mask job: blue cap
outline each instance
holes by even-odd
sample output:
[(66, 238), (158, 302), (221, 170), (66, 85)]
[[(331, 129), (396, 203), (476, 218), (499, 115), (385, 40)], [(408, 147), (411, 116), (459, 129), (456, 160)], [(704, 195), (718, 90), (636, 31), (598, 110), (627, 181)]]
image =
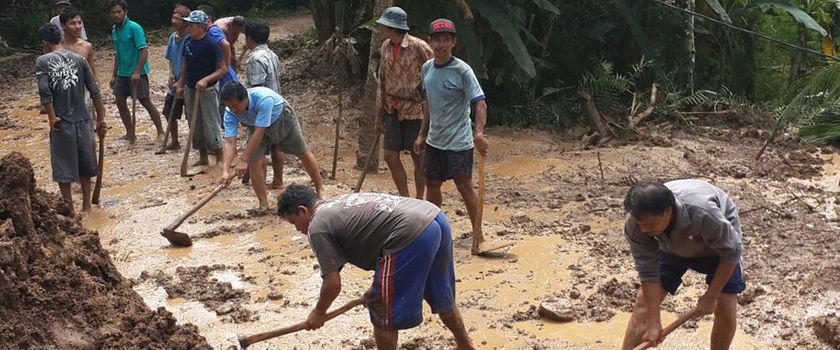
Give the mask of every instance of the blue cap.
[(405, 11), (399, 7), (391, 7), (386, 9), (376, 23), (392, 28), (399, 29), (407, 31), (409, 30), (407, 23), (407, 15)]
[(192, 11), (191, 11), (188, 17), (183, 19), (183, 21), (187, 22), (200, 24), (205, 25), (209, 24), (209, 19), (207, 15), (204, 11), (198, 10), (194, 10)]

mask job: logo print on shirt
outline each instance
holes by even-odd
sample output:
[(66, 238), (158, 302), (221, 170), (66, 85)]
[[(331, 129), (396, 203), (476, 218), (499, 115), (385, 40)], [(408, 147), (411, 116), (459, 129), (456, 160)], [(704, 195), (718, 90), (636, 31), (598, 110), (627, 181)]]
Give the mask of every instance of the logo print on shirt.
[(73, 87), (75, 87), (78, 82), (78, 68), (69, 57), (60, 56), (49, 60), (48, 65), (48, 76), (49, 74), (51, 88), (55, 89), (59, 87), (63, 90), (67, 90)]
[(362, 193), (360, 194), (354, 194), (344, 195), (337, 198), (334, 201), (324, 204), (324, 208), (328, 208), (340, 203), (346, 208), (356, 207), (364, 205), (372, 202), (376, 202), (374, 209), (378, 211), (391, 212), (395, 209), (398, 204), (404, 200), (404, 198), (385, 194), (371, 193)]

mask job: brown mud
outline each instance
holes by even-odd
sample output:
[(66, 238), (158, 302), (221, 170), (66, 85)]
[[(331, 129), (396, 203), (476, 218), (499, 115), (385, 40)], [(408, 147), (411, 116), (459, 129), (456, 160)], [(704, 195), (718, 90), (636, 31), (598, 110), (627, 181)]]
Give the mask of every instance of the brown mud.
[[(637, 180), (697, 177), (714, 183), (728, 192), (740, 209), (744, 248), (743, 270), (749, 289), (739, 297), (738, 328), (732, 349), (829, 349), (836, 324), (819, 317), (834, 317), (840, 305), (838, 213), (840, 158), (835, 147), (813, 148), (789, 136), (770, 147), (761, 162), (751, 160), (764, 138), (768, 121), (760, 116), (697, 117), (694, 125), (649, 124), (638, 139), (614, 143), (598, 149), (581, 148), (579, 137), (585, 130), (572, 128), (561, 134), (532, 129), (488, 128), (491, 150), (487, 160), (487, 186), (484, 229), (489, 239), (516, 241), (505, 259), (482, 259), (469, 255), (470, 224), (453, 183), (444, 184), (443, 208), (453, 225), (458, 302), (475, 345), (483, 349), (614, 349), (619, 347), (639, 284), (622, 230), (624, 192)], [(82, 219), (87, 228), (95, 229), (120, 274), (135, 282), (132, 286), (150, 308), (165, 307), (180, 322), (195, 324), (211, 346), (224, 349), (236, 344), (236, 336), (263, 332), (304, 320), (317, 299), (320, 282), (316, 262), (305, 237), (278, 217), (248, 210), (259, 206), (251, 188), (236, 181), (178, 229), (194, 236), (193, 247), (173, 249), (158, 232), (213, 189), (220, 175), (217, 169), (187, 179), (178, 177), (179, 151), (155, 156), (154, 132), (145, 110), (138, 108), (138, 144), (131, 146), (117, 139), (123, 132), (112, 99), (106, 102), (109, 123), (102, 205)], [(299, 43), (273, 43), (281, 55), (283, 96), (294, 105), (309, 146), (324, 170), (330, 167), (338, 93), (334, 67), (312, 47), (297, 48)], [(14, 123), (7, 129), (0, 128), (1, 153), (18, 150), (33, 161), (34, 177), (49, 192), (59, 191), (50, 178), (46, 117), (39, 114), (33, 78), (22, 78), (0, 110)], [(366, 310), (359, 307), (327, 323), (323, 329), (292, 334), (254, 345), (252, 349), (372, 349), (374, 344)], [(353, 168), (362, 84), (356, 80), (346, 92), (336, 180), (325, 180), (327, 197), (350, 192), (358, 174)], [(451, 336), (427, 307), (422, 326), (400, 333), (402, 349), (433, 349), (453, 347)], [(688, 272), (677, 295), (668, 297), (663, 306), (663, 324), (691, 308), (706, 287), (702, 276)], [(659, 349), (707, 348), (712, 319), (710, 315), (673, 332)], [(161, 42), (150, 45), (152, 99), (161, 107), (168, 75)], [(347, 265), (342, 272), (342, 292), (335, 304), (342, 304), (362, 294), (370, 284), (371, 273)], [(305, 32), (312, 28), (311, 15), (302, 14), (272, 21), (272, 41)], [(539, 317), (539, 306), (545, 301), (561, 301), (572, 321), (560, 322)], [(396, 193), (386, 168), (378, 174), (369, 174), (362, 190)], [(284, 184), (309, 182), (297, 159), (286, 157)], [(101, 83), (106, 86), (113, 54), (110, 49), (97, 52)], [(183, 120), (179, 123), (182, 141), (188, 131)], [(403, 158), (408, 174), (413, 174), (408, 156)], [(604, 172), (601, 178), (597, 152)], [(271, 201), (280, 193), (271, 190)]]
[(162, 308), (152, 311), (132, 288), (130, 282), (123, 278), (100, 243), (98, 233), (83, 228), (80, 221), (66, 201), (37, 187), (30, 162), (19, 153), (11, 153), (0, 159), (0, 228), (0, 305), (0, 347), (20, 349), (57, 347), (63, 349), (211, 349), (194, 325), (177, 325), (171, 313)]

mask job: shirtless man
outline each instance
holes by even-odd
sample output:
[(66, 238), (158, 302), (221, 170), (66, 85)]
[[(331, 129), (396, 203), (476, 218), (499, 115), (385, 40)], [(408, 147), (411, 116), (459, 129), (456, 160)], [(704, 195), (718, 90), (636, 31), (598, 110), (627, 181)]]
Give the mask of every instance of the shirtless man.
[[(92, 78), (96, 81), (98, 86), (97, 70), (94, 61), (94, 50), (92, 44), (83, 38), (84, 26), (80, 10), (72, 7), (67, 7), (59, 16), (59, 21), (63, 32), (62, 45), (64, 49), (75, 53), (85, 58), (93, 74)], [(86, 89), (84, 98), (86, 107), (88, 111), (95, 111), (93, 100)], [(92, 130), (96, 130), (96, 118), (90, 118)], [(96, 141), (94, 140), (93, 144), (94, 150), (94, 155), (96, 152)]]

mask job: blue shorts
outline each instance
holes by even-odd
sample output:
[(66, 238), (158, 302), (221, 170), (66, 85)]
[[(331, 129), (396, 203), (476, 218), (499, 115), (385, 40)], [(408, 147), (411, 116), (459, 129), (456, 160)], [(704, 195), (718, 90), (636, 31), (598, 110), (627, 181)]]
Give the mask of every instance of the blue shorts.
[(437, 216), (413, 242), (406, 247), (394, 253), (381, 257), (376, 265), (372, 289), (375, 297), (367, 304), (372, 324), (378, 329), (391, 330), (409, 329), (422, 323), (422, 303), (425, 298), (433, 313), (452, 310), (455, 306), (455, 278), (450, 224), (442, 211)]
[[(703, 258), (685, 258), (658, 251), (660, 267), (660, 282), (663, 288), (671, 294), (674, 294), (682, 282), (681, 278), (688, 268), (706, 275), (706, 283), (710, 284), (713, 278), (719, 263), (719, 256)], [(742, 276), (740, 262), (735, 268), (732, 275), (721, 292), (728, 294), (737, 294), (743, 292), (747, 286)]]

